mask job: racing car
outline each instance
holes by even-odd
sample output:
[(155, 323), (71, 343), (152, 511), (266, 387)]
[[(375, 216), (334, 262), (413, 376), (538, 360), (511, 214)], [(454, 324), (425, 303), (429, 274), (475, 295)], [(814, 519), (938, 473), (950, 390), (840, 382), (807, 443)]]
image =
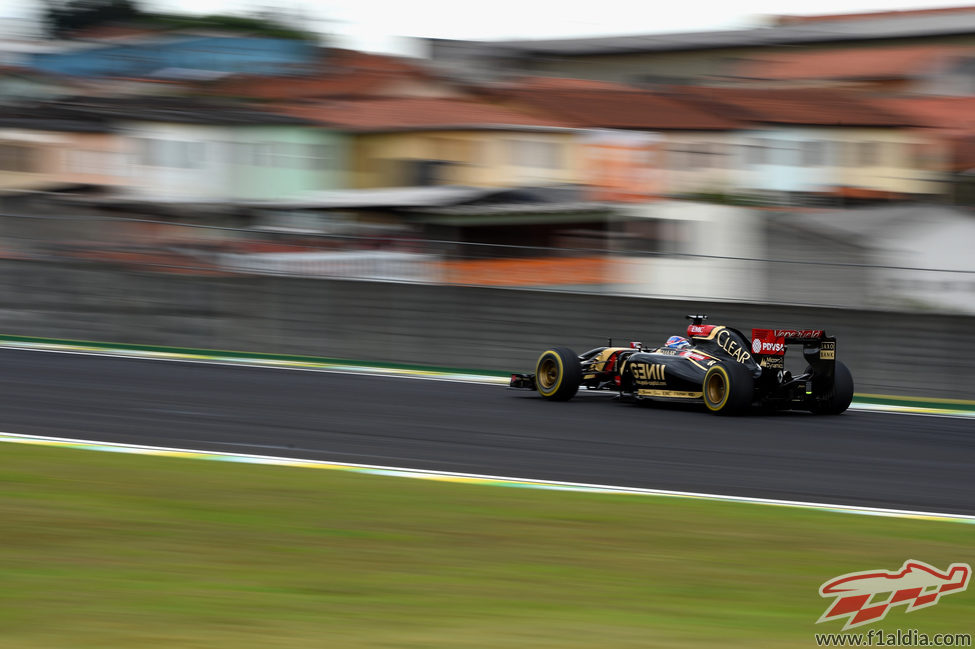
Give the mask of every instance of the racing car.
[[(703, 403), (707, 410), (716, 414), (737, 414), (757, 405), (767, 410), (802, 409), (816, 414), (835, 415), (844, 412), (852, 401), (854, 389), (852, 376), (846, 365), (836, 359), (836, 339), (817, 329), (752, 329), (750, 338), (730, 326), (705, 324), (706, 315), (688, 315), (687, 338), (672, 336), (667, 345), (651, 349), (636, 341), (627, 347), (609, 345), (592, 349), (580, 355), (565, 347), (555, 347), (545, 350), (539, 357), (533, 374), (511, 374), (510, 388), (533, 390), (546, 399), (560, 401), (571, 399), (580, 388), (617, 392), (621, 399), (629, 401), (667, 401)], [(806, 370), (795, 377), (785, 366), (785, 355), (790, 345), (801, 346)]]

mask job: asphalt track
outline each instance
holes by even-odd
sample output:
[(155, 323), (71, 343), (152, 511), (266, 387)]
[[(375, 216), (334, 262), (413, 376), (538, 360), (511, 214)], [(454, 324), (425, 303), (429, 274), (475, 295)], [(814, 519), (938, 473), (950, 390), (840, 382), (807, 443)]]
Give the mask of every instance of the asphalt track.
[(499, 386), (437, 381), (0, 349), (1, 431), (126, 443), (248, 453), (531, 478), (975, 515), (975, 419), (849, 411), (840, 417), (819, 417), (797, 412), (721, 419), (688, 407), (650, 407), (617, 403), (605, 395), (585, 394), (567, 403), (553, 403)]

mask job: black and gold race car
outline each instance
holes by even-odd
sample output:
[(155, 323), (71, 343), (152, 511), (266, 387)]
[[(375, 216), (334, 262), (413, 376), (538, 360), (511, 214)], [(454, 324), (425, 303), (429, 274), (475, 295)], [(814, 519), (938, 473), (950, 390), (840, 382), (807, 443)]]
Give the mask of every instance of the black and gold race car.
[[(555, 347), (545, 350), (538, 359), (535, 374), (512, 374), (509, 387), (537, 391), (543, 398), (559, 401), (571, 399), (580, 388), (618, 392), (621, 398), (634, 401), (653, 400), (703, 403), (707, 410), (717, 414), (740, 413), (755, 405), (768, 409), (802, 409), (818, 414), (840, 414), (848, 408), (853, 398), (854, 386), (850, 370), (836, 358), (836, 339), (822, 330), (776, 329), (752, 329), (750, 338), (732, 327), (703, 324), (708, 316), (691, 314), (686, 339), (675, 335), (666, 346), (651, 349), (637, 342), (625, 347), (608, 346), (594, 348), (580, 355), (565, 347)], [(801, 346), (806, 369), (795, 377), (785, 366), (785, 355), (790, 345)]]

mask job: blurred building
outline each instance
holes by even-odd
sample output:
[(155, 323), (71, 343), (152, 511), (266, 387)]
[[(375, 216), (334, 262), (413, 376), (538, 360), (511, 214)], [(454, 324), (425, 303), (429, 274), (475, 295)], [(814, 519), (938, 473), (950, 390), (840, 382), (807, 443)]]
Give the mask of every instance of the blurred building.
[(110, 120), (102, 116), (88, 115), (56, 105), (41, 104), (26, 107), (9, 106), (0, 111), (0, 190), (8, 194), (29, 191), (49, 191), (88, 185), (102, 187), (120, 187), (128, 184), (130, 179), (126, 166), (125, 148)]
[(716, 111), (745, 125), (739, 130), (735, 157), (727, 164), (733, 171), (733, 184), (739, 192), (764, 194), (779, 204), (809, 203), (809, 199), (884, 200), (938, 196), (944, 190), (939, 169), (933, 162), (943, 154), (940, 140), (924, 130), (912, 128), (919, 125), (916, 119), (868, 97), (830, 88), (785, 88), (769, 89), (688, 86), (674, 89), (675, 96), (707, 110)]
[(975, 92), (975, 45), (900, 45), (881, 47), (845, 47), (796, 52), (780, 51), (764, 53), (759, 51), (751, 58), (740, 61), (734, 78), (724, 85), (739, 84), (767, 87), (827, 86), (876, 94), (968, 95)]
[(727, 82), (741, 78), (741, 68), (754, 60), (841, 48), (899, 47), (925, 45), (957, 45), (975, 48), (975, 7), (959, 7), (936, 10), (899, 11), (820, 16), (784, 16), (769, 26), (737, 30), (557, 39), (515, 40), (486, 42), (438, 39), (427, 39), (431, 59), (443, 69), (465, 78), (480, 80), (504, 78), (513, 75), (562, 76), (645, 85)]
[(973, 237), (970, 215), (934, 204), (975, 201), (975, 8), (781, 20), (768, 28), (707, 33), (486, 43), (434, 41), (431, 62), (312, 45), (304, 41), (195, 30), (102, 29), (68, 42), (0, 45), (0, 131), (0, 205), (17, 219), (0, 220), (5, 247), (24, 257), (53, 255), (180, 272), (281, 274), (503, 286), (542, 286), (698, 298), (974, 310), (965, 251)]
[(486, 85), (480, 91), (484, 97), (506, 107), (540, 115), (549, 115), (587, 131), (580, 139), (583, 172), (578, 181), (592, 188), (591, 197), (602, 200), (636, 202), (689, 193), (724, 193), (732, 190), (732, 167), (728, 161), (734, 131), (742, 127), (740, 122), (683, 101), (631, 86), (578, 80), (529, 77), (506, 83)]
[(344, 187), (346, 183), (347, 147), (345, 135), (332, 130), (314, 126), (305, 121), (230, 103), (213, 102), (205, 103), (173, 100), (168, 102), (157, 101), (98, 102), (89, 108), (94, 111), (117, 110), (124, 105), (124, 114), (114, 118), (130, 158), (132, 176), (128, 192), (150, 199), (223, 200), (273, 199), (300, 194), (306, 191)]
[(471, 100), (432, 98), (392, 98), (298, 103), (273, 108), (282, 113), (343, 131), (352, 137), (351, 186), (361, 188), (431, 185), (465, 185), (483, 187), (509, 187), (580, 182), (579, 163), (575, 142), (576, 129), (553, 117), (537, 117)]
[(314, 63), (301, 69), (299, 74), (292, 70), (287, 74), (262, 74), (242, 72), (198, 84), (194, 91), (217, 96), (234, 97), (262, 102), (289, 102), (309, 100), (341, 100), (393, 98), (468, 98), (472, 94), (464, 84), (435, 73), (420, 61), (391, 56), (328, 47), (320, 49), (320, 56)]
[(972, 144), (975, 139), (975, 96), (907, 96), (903, 97), (887, 97), (877, 100), (881, 106), (909, 117), (913, 128), (907, 130), (930, 143), (920, 153), (926, 158), (925, 163), (929, 168), (938, 171), (937, 179), (942, 183), (941, 198), (946, 201), (966, 205), (975, 205), (975, 151)]
[[(0, 116), (0, 183), (8, 189), (29, 189), (59, 185), (88, 185), (105, 190), (105, 205), (123, 198), (129, 203), (142, 200), (145, 211), (169, 202), (226, 201), (279, 198), (307, 191), (344, 187), (348, 154), (344, 135), (296, 118), (261, 111), (232, 102), (205, 101), (177, 98), (75, 98), (71, 101), (24, 106)], [(92, 204), (99, 199), (97, 194), (88, 199)]]

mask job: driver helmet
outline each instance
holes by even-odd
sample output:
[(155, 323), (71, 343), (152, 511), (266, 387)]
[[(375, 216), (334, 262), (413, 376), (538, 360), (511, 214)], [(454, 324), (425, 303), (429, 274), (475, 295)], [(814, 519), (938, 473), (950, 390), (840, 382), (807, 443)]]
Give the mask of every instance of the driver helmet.
[(690, 346), (690, 343), (686, 338), (679, 336), (670, 336), (666, 342), (665, 347), (670, 348), (677, 349), (681, 349)]

